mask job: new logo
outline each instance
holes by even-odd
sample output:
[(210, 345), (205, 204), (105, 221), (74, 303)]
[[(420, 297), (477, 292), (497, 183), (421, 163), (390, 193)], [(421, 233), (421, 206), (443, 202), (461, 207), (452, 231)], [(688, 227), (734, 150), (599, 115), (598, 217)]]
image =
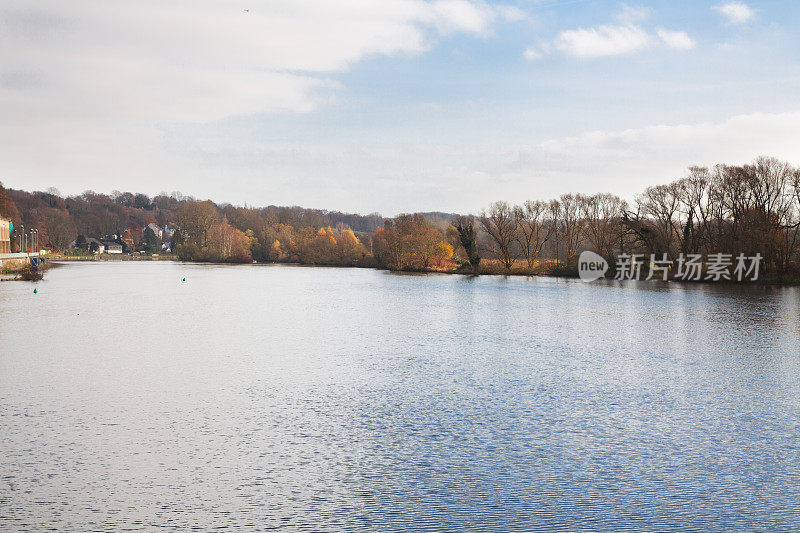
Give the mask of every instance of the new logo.
[(601, 256), (594, 252), (590, 251), (585, 251), (580, 254), (578, 262), (578, 273), (581, 280), (585, 282), (591, 282), (603, 277), (609, 268), (607, 261)]

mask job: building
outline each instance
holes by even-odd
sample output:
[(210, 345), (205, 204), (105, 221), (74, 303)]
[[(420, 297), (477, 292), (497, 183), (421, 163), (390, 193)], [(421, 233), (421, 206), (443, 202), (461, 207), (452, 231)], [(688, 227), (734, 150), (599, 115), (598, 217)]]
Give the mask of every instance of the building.
[(106, 249), (105, 244), (97, 239), (93, 238), (88, 238), (86, 241), (89, 251), (90, 251), (96, 254), (100, 254), (104, 253)]
[(105, 253), (110, 254), (122, 254), (123, 250), (122, 245), (116, 242), (110, 241), (104, 241), (103, 244), (105, 247)]
[(6, 219), (0, 218), (0, 253), (11, 253), (11, 247), (10, 238), (12, 227), (11, 221)]
[(163, 231), (160, 227), (153, 223), (149, 223), (145, 228), (145, 230), (148, 228), (152, 230), (154, 234), (158, 237), (159, 240), (163, 239)]

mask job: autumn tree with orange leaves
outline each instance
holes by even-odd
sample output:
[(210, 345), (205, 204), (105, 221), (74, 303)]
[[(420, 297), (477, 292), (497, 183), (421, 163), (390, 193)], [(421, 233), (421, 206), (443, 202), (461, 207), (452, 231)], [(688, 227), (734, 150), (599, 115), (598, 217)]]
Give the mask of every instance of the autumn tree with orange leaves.
[(420, 270), (445, 267), (447, 261), (453, 257), (453, 246), (448, 243), (441, 232), (427, 223), (424, 217), (420, 214), (408, 215), (399, 215), (396, 219), (388, 219), (384, 222), (384, 226), (376, 231), (374, 242), (374, 252), (379, 264), (394, 270)]

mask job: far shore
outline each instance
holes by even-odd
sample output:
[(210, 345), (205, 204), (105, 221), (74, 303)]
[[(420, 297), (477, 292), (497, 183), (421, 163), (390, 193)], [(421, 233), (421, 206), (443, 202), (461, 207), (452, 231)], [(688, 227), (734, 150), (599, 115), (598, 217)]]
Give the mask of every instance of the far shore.
[(178, 257), (173, 254), (153, 255), (113, 254), (79, 255), (72, 255), (57, 253), (51, 253), (45, 256), (46, 260), (51, 261), (68, 261), (72, 262), (91, 261), (172, 261), (178, 261)]
[[(250, 265), (255, 264), (278, 265), (301, 267), (348, 268), (381, 270), (401, 274), (434, 274), (472, 276), (502, 276), (577, 279), (577, 274), (564, 270), (557, 272), (551, 271), (553, 261), (541, 262), (531, 272), (524, 261), (520, 261), (510, 271), (506, 271), (499, 262), (490, 260), (484, 262), (479, 272), (466, 268), (446, 270), (442, 269), (412, 269), (392, 270), (381, 266), (352, 264), (346, 265), (305, 263), (280, 261), (268, 262), (221, 262), (181, 261), (175, 254), (166, 254), (150, 256), (146, 255), (116, 254), (99, 254), (91, 256), (83, 256), (59, 254), (51, 254), (47, 256), (47, 262), (112, 262), (135, 261), (169, 261), (196, 264), (235, 265)], [(668, 280), (674, 283), (726, 285), (754, 285), (795, 286), (800, 285), (800, 279), (786, 276), (767, 275), (756, 281), (745, 282), (727, 281), (712, 282), (704, 280), (696, 281)], [(661, 280), (651, 280), (657, 283), (666, 283)], [(607, 277), (607, 281), (614, 280)]]

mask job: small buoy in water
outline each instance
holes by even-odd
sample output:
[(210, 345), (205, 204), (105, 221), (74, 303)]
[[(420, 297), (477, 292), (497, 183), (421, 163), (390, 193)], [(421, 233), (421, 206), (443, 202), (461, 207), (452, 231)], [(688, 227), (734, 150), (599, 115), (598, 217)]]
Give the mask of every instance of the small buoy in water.
[(34, 289), (33, 293), (36, 294), (37, 294), (38, 291), (37, 288), (34, 288)]
[(185, 276), (183, 279), (184, 283), (186, 280)]

